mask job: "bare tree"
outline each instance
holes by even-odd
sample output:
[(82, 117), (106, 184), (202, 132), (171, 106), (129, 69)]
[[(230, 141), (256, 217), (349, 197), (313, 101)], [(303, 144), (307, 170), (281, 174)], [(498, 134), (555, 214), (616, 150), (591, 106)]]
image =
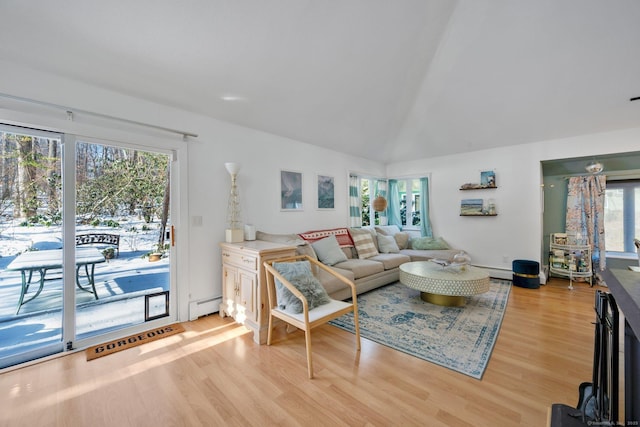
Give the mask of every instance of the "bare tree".
[(61, 177), (58, 168), (59, 157), (58, 152), (58, 141), (50, 139), (48, 141), (48, 176), (47, 181), (48, 211), (51, 215), (58, 214), (60, 207), (59, 186)]
[(29, 218), (37, 214), (38, 203), (36, 179), (36, 165), (35, 138), (28, 136), (18, 135), (16, 139), (18, 147), (18, 156), (19, 161), (18, 166), (18, 188), (16, 202), (16, 207), (21, 216)]
[(170, 162), (167, 161), (165, 186), (161, 216), (160, 237), (159, 235), (158, 247), (162, 248), (164, 247), (166, 231), (169, 213), (170, 195)]

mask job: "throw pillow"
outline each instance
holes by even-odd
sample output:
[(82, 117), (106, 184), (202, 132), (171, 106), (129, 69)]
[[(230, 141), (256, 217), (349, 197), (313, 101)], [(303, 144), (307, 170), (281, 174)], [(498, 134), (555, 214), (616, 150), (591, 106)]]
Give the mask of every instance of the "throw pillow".
[(376, 237), (378, 238), (378, 243), (379, 249), (381, 253), (399, 253), (399, 248), (394, 237), (395, 236), (387, 236), (380, 234)]
[(372, 237), (369, 232), (362, 232), (364, 233), (353, 234), (352, 238), (354, 242), (359, 259), (364, 259), (369, 258), (375, 256), (379, 254)]
[(411, 245), (413, 249), (424, 250), (440, 250), (451, 249), (445, 240), (441, 237), (437, 238), (429, 237), (422, 237), (411, 240)]
[(408, 247), (410, 235), (406, 232), (399, 232), (394, 235), (393, 236), (395, 240), (397, 245), (400, 250), (409, 248)]
[[(307, 301), (309, 310), (319, 306), (330, 302), (331, 300), (321, 283), (312, 275), (309, 261), (300, 261), (298, 262), (293, 262), (273, 263), (273, 267), (281, 274), (297, 289), (301, 292)], [(303, 309), (302, 301), (295, 296), (290, 290), (283, 285), (281, 281), (276, 279), (276, 297), (279, 308), (292, 313), (302, 313)]]
[(330, 235), (330, 236), (312, 243), (311, 245), (317, 256), (319, 261), (327, 265), (331, 266), (340, 262), (347, 261), (347, 257), (340, 247), (338, 243), (335, 235)]
[(401, 231), (399, 227), (396, 225), (388, 225), (386, 226), (375, 226), (375, 229), (378, 234), (388, 235), (392, 236)]

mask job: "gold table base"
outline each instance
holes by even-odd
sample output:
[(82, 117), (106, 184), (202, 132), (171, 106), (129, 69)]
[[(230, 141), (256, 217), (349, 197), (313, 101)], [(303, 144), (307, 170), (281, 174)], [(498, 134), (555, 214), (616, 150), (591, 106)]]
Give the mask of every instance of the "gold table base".
[(423, 301), (433, 304), (443, 306), (453, 307), (464, 306), (466, 303), (466, 298), (463, 296), (456, 296), (436, 294), (425, 292), (421, 292), (420, 296)]

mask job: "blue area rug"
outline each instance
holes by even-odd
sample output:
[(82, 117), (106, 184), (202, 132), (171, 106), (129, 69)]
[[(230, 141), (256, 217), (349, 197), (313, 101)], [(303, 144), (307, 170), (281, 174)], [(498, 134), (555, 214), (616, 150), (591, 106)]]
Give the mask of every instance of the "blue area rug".
[[(463, 307), (443, 307), (425, 302), (420, 299), (420, 293), (397, 282), (358, 296), (358, 304), (361, 336), (381, 344), (478, 379), (482, 378), (499, 332), (511, 287), (511, 281), (491, 279), (490, 292), (467, 298), (467, 304)], [(353, 314), (347, 314), (329, 323), (353, 333)]]

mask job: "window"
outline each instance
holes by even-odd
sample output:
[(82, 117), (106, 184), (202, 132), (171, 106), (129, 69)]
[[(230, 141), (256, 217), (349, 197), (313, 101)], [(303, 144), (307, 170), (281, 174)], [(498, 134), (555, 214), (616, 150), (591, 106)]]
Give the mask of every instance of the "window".
[[(428, 190), (422, 190), (424, 180), (426, 184), (426, 178), (407, 178), (388, 181), (384, 179), (352, 176), (358, 183), (356, 188), (354, 181), (353, 186), (358, 190), (357, 198), (353, 199), (352, 215), (360, 221), (362, 226), (395, 224), (407, 229), (419, 230), (430, 235), (431, 231), (428, 217), (426, 223), (426, 229), (422, 230), (420, 210), (421, 204), (422, 191), (425, 192), (426, 201), (428, 201)], [(387, 211), (376, 212), (373, 207), (374, 201), (378, 195), (385, 197), (388, 203)], [(397, 191), (397, 197), (392, 204), (391, 185), (392, 181)], [(393, 213), (389, 210), (394, 203), (400, 210)], [(357, 193), (353, 189), (353, 194)]]
[(631, 181), (608, 181), (605, 196), (605, 215), (604, 219), (606, 235), (605, 242), (607, 252), (635, 253), (634, 238), (640, 238), (640, 180), (635, 180)]
[(360, 178), (360, 190), (361, 210), (362, 226), (375, 225), (383, 225), (381, 219), (382, 216), (380, 212), (376, 212), (373, 208), (373, 201), (380, 193), (379, 188), (379, 180), (375, 178)]
[(398, 190), (400, 194), (400, 217), (403, 228), (412, 229), (412, 228), (416, 229), (420, 228), (420, 179), (404, 179), (402, 180), (398, 180)]

